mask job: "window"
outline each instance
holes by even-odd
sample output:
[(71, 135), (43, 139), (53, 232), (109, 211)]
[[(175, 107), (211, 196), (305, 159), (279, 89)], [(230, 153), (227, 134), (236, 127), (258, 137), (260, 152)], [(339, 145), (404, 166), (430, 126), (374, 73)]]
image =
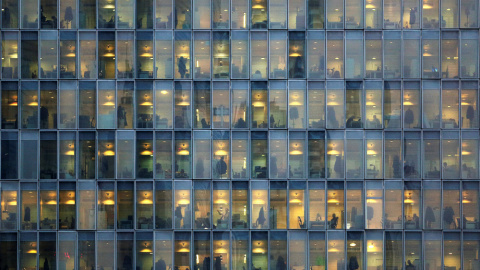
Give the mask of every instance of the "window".
[(385, 178), (402, 178), (402, 153), (401, 142), (401, 132), (387, 132), (383, 135), (385, 135), (384, 147), (385, 157)]
[[(98, 44), (98, 57), (99, 55), (98, 64), (98, 77), (102, 79), (110, 79), (115, 78), (116, 69), (115, 67), (116, 57), (115, 53), (116, 49), (115, 44), (115, 32), (100, 32), (98, 35), (99, 39)], [(121, 35), (119, 40), (124, 40), (123, 43), (119, 46), (120, 50), (119, 53), (123, 55), (120, 58), (124, 61), (128, 60), (125, 55), (127, 53), (126, 48), (127, 50), (128, 41), (127, 39), (127, 44), (125, 44), (126, 37)], [(94, 59), (92, 55), (89, 62), (95, 66)], [(122, 71), (126, 71), (126, 67), (123, 67)], [(90, 70), (87, 63), (87, 67), (86, 71)], [(84, 77), (90, 78), (90, 73), (88, 77), (84, 75)], [(123, 76), (119, 72), (119, 77)], [(133, 44), (129, 45), (133, 47)], [(122, 68), (122, 65), (119, 67)]]
[[(38, 48), (38, 32), (25, 32), (27, 31), (21, 33), (21, 79), (34, 79), (39, 77), (38, 63), (39, 59), (37, 50), (32, 50), (29, 48)], [(40, 44), (42, 45), (40, 52), (42, 56), (45, 56), (45, 60), (41, 60), (42, 69), (45, 65), (46, 71), (51, 70), (50, 76), (46, 77), (48, 73), (42, 74), (41, 78), (57, 78), (56, 71), (53, 74), (54, 64), (56, 67), (56, 33), (52, 32), (43, 33), (43, 31), (40, 36), (41, 40)], [(53, 46), (53, 52), (46, 52), (51, 50)]]
[[(37, 185), (34, 183), (21, 183), (20, 187), (21, 189), (21, 230), (37, 230), (38, 219), (37, 208), (37, 200), (38, 196), (37, 191)], [(13, 207), (6, 206), (7, 209)], [(11, 191), (12, 193), (16, 193), (15, 191)], [(12, 199), (11, 195), (9, 199)], [(14, 210), (13, 208), (9, 210)], [(8, 206), (8, 200), (7, 203)]]
[(363, 38), (363, 34), (360, 32), (347, 31), (346, 34), (346, 45), (345, 43), (346, 57), (347, 64), (345, 71), (345, 78), (362, 78), (364, 73), (364, 67)]
[(156, 143), (155, 150), (156, 148), (155, 159), (155, 178), (160, 179), (172, 179), (172, 164), (173, 166), (172, 157), (173, 159), (172, 152), (172, 132), (156, 132)]
[(230, 200), (229, 183), (223, 182), (217, 181), (219, 182), (213, 182), (213, 217), (212, 215), (213, 221), (213, 229), (228, 229), (230, 225), (230, 211), (231, 207), (230, 204)]
[(309, 203), (308, 207), (309, 215), (309, 229), (325, 229), (325, 222), (326, 218), (325, 211), (325, 182), (309, 182)]
[(268, 74), (267, 67), (268, 69), (267, 60), (268, 53), (267, 32), (251, 32), (251, 38), (250, 55), (251, 59), (250, 68), (251, 79), (266, 79)]
[[(117, 78), (134, 78), (135, 71), (134, 66), (134, 32), (118, 32), (117, 37), (117, 53), (116, 57), (118, 58), (117, 69)], [(111, 61), (111, 66), (115, 71), (115, 61)], [(115, 48), (113, 48), (111, 53), (114, 53)], [(142, 43), (138, 40), (137, 38), (137, 43)], [(114, 74), (113, 77), (106, 77), (109, 78), (114, 78)], [(109, 48), (107, 44), (107, 46), (107, 51)], [(112, 56), (115, 58), (115, 55)], [(137, 71), (140, 72), (140, 70)]]
[[(134, 132), (117, 132), (117, 168), (119, 168), (117, 172), (117, 178), (134, 178), (135, 173), (134, 169), (134, 162), (131, 162), (134, 158), (133, 154), (135, 153), (135, 149)], [(138, 147), (141, 152), (142, 146), (141, 143)]]
[(302, 181), (290, 181), (289, 184), (289, 196), (288, 194), (289, 201), (288, 205), (289, 211), (289, 229), (306, 229), (305, 210), (305, 196), (306, 182)]
[(191, 198), (191, 182), (185, 181), (181, 181), (179, 182), (175, 182), (175, 190), (174, 221), (175, 227), (173, 228), (180, 229), (188, 229), (192, 227), (191, 220), (192, 213)]
[[(136, 195), (137, 199), (136, 206), (137, 229), (153, 229), (153, 222), (154, 224), (153, 215), (153, 187), (151, 182), (136, 182)], [(146, 249), (149, 245), (147, 241), (147, 246), (143, 245)], [(138, 241), (138, 235), (137, 238)]]
[(440, 182), (433, 182), (424, 183), (423, 188), (423, 202), (424, 224), (424, 229), (440, 229), (442, 224), (441, 217), (441, 208), (442, 210), (441, 201), (441, 192), (440, 187), (441, 189)]
[[(343, 36), (343, 32), (328, 32), (327, 35), (327, 79), (334, 78), (340, 79), (344, 77), (344, 55)], [(335, 3), (339, 3), (338, 1), (334, 1)]]
[(47, 230), (56, 229), (57, 227), (57, 183), (45, 182), (40, 184), (40, 230)]
[(229, 51), (230, 46), (229, 41), (229, 32), (213, 32), (213, 51), (212, 49), (213, 56), (213, 79), (226, 79), (230, 78), (229, 71), (230, 62)]
[(57, 132), (41, 132), (40, 135), (40, 179), (56, 179), (57, 177)]
[(173, 110), (173, 95), (172, 86), (173, 86), (171, 82), (167, 82), (157, 81), (155, 84), (155, 110), (156, 128), (173, 128), (173, 118), (172, 114)]
[[(252, 220), (251, 229), (264, 229), (268, 228), (269, 223), (268, 204), (268, 182), (262, 181), (255, 181), (251, 183), (251, 195), (252, 199), (251, 206), (251, 216), (252, 214), (251, 222)], [(256, 246), (251, 248), (257, 248)], [(253, 241), (253, 234), (252, 239)]]
[(137, 49), (136, 53), (137, 57), (137, 78), (153, 78), (154, 74), (153, 72), (154, 68), (153, 41), (153, 32), (137, 32), (136, 41), (137, 39)]
[(402, 229), (403, 224), (402, 209), (402, 200), (403, 190), (402, 183), (397, 181), (387, 182), (385, 184), (385, 228), (390, 229)]
[[(137, 178), (153, 178), (153, 136), (153, 132), (137, 132), (136, 141), (136, 160), (137, 174)], [(130, 161), (131, 163), (131, 159), (127, 159)]]
[(218, 131), (220, 132), (213, 132), (213, 157), (212, 162), (213, 178), (218, 179), (229, 179), (230, 177), (231, 166), (230, 163), (230, 153), (229, 132)]
[[(134, 219), (134, 209), (135, 205), (134, 194), (134, 182), (119, 182), (117, 185), (117, 199), (116, 203), (117, 217), (117, 228), (121, 230), (124, 229), (134, 229), (136, 221)], [(137, 194), (137, 199), (141, 201), (144, 195), (138, 196), (140, 194)], [(139, 220), (142, 215), (140, 208), (137, 217)]]
[(307, 55), (306, 59), (307, 63), (307, 77), (310, 79), (323, 79), (325, 76), (325, 33), (320, 31), (308, 31), (307, 34), (308, 41), (307, 42)]
[(175, 82), (175, 94), (174, 99), (175, 105), (174, 114), (175, 128), (191, 128), (191, 84), (187, 82)]
[(172, 209), (173, 205), (172, 204), (173, 195), (172, 190), (172, 182), (157, 181), (155, 184), (155, 221), (156, 229), (172, 229), (172, 214), (173, 216)]
[(107, 268), (108, 267), (113, 268), (114, 264), (114, 259), (115, 245), (114, 236), (115, 236), (113, 232), (99, 232), (97, 238), (98, 239), (97, 244), (98, 245), (97, 252), (97, 264), (101, 267)]
[[(232, 182), (232, 229), (247, 229), (248, 227), (250, 213), (249, 209), (249, 201), (248, 182), (234, 181), (236, 182)], [(243, 256), (241, 259), (243, 260)]]
[(344, 219), (344, 182), (327, 182), (327, 216), (326, 217), (328, 221), (328, 229), (344, 229), (345, 222)]
[[(287, 229), (287, 182), (275, 182), (270, 182), (270, 209), (269, 213), (270, 219), (270, 228), (275, 230), (278, 229)], [(255, 195), (251, 195), (254, 197), (255, 199)]]
[(251, 146), (252, 144), (251, 153), (251, 170), (252, 172), (251, 177), (256, 179), (261, 178), (268, 178), (268, 159), (267, 155), (268, 151), (268, 141), (267, 136), (268, 136), (267, 132), (256, 132), (251, 134)]
[[(172, 38), (173, 40), (172, 31), (157, 31), (155, 34), (155, 61), (156, 78), (161, 79), (169, 79), (173, 78), (173, 67), (174, 63), (172, 57), (173, 53)], [(170, 18), (171, 21), (171, 15)]]
[(59, 158), (59, 178), (64, 179), (76, 179), (76, 164), (75, 160), (76, 154), (76, 134), (73, 132), (60, 132), (59, 153), (60, 153)]
[(191, 132), (176, 132), (175, 135), (175, 176), (177, 178), (189, 178), (191, 174), (191, 157), (190, 153), (191, 149)]
[(98, 178), (105, 179), (114, 178), (115, 170), (115, 133), (110, 131), (104, 131), (98, 133), (98, 165)]
[(61, 230), (76, 229), (76, 190), (75, 183), (69, 182), (61, 182), (59, 185), (59, 210), (58, 208), (59, 214), (59, 229)]
[(60, 34), (60, 78), (67, 78), (72, 79), (77, 77), (76, 68), (77, 55), (76, 51), (77, 37), (76, 33), (72, 31), (61, 31)]
[[(89, 230), (95, 229), (95, 223), (96, 225), (95, 216), (95, 184), (92, 180), (88, 182), (80, 182), (78, 186), (78, 229), (91, 229)], [(90, 259), (86, 259), (86, 261), (90, 261), (91, 257)]]
[(102, 230), (113, 230), (115, 222), (115, 194), (113, 182), (98, 182), (98, 198), (97, 221), (97, 229)]
[(347, 182), (347, 192), (346, 196), (347, 202), (347, 209), (346, 230), (351, 229), (355, 230), (360, 229), (365, 229), (365, 219), (363, 202), (364, 200), (363, 183), (359, 182)]
[(59, 99), (60, 107), (60, 111), (59, 128), (76, 128), (77, 124), (76, 125), (77, 119), (77, 94), (76, 90), (78, 86), (76, 82), (72, 81), (61, 81), (60, 84)]
[(405, 182), (404, 191), (404, 213), (405, 221), (404, 228), (408, 230), (412, 229), (413, 230), (417, 230), (421, 228), (422, 215), (420, 211), (420, 200), (421, 192), (420, 190), (421, 186), (420, 182)]
[[(97, 74), (97, 67), (96, 60), (97, 62), (96, 53), (96, 32), (80, 32), (79, 37), (80, 41), (79, 42), (79, 78), (89, 79), (90, 78), (96, 78)], [(102, 60), (103, 56), (100, 55)]]
[[(368, 181), (366, 184), (366, 213), (367, 229), (382, 229), (384, 226), (383, 221), (382, 223), (384, 210), (383, 205), (384, 201), (383, 190), (383, 184), (379, 182)], [(394, 228), (389, 224), (389, 220), (394, 219), (394, 217), (389, 217), (385, 212), (385, 228)], [(385, 205), (389, 205), (389, 201), (385, 201)]]
[[(18, 78), (18, 33), (14, 32), (1, 32), (2, 58), (2, 78), (7, 79), (14, 79)], [(16, 1), (12, 1), (8, 7), (1, 6), (3, 10), (12, 9), (16, 8), (13, 5), (18, 3)], [(4, 18), (3, 21), (4, 27), (9, 28), (4, 25), (9, 23)], [(8, 3), (7, 1), (2, 2), (4, 5)], [(4, 13), (7, 13), (2, 11), (2, 18)]]
[(211, 169), (212, 155), (211, 153), (212, 141), (210, 140), (211, 136), (211, 131), (202, 132), (198, 132), (194, 132), (194, 155), (193, 153), (194, 159), (194, 175), (193, 173), (195, 179), (207, 179), (211, 178)]
[(184, 32), (178, 31), (180, 32), (175, 32), (175, 70), (176, 70), (175, 74), (175, 78), (191, 78), (191, 57), (190, 53), (191, 49), (190, 50), (191, 42), (191, 36), (189, 32)]
[(211, 77), (211, 34), (208, 32), (195, 32), (194, 35), (194, 79), (210, 79)]
[[(117, 93), (116, 97), (118, 106), (116, 109), (117, 119), (117, 128), (121, 129), (123, 128), (127, 128), (131, 129), (135, 126), (134, 121), (135, 117), (134, 116), (134, 85), (133, 81), (121, 81), (117, 83)], [(109, 99), (110, 98), (107, 93), (107, 102), (102, 105), (106, 106), (108, 103), (110, 107)], [(138, 90), (143, 90), (140, 82), (136, 84), (139, 85)], [(115, 108), (114, 106), (112, 111), (114, 114)], [(143, 123), (140, 118), (139, 123)], [(115, 98), (115, 95), (112, 96)]]

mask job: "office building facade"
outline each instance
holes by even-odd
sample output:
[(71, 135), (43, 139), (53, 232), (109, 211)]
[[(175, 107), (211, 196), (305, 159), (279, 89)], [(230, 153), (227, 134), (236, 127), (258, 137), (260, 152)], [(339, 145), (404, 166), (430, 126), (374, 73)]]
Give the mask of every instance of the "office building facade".
[(480, 270), (479, 85), (479, 1), (472, 0), (102, 0), (1, 0), (1, 58), (0, 269), (157, 270), (374, 270)]

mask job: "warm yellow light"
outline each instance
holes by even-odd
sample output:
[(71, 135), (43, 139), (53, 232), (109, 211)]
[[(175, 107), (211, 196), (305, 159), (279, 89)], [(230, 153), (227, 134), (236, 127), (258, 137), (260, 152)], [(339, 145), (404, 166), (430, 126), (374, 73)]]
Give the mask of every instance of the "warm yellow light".
[(70, 150), (66, 152), (65, 151), (65, 155), (70, 156), (76, 155), (75, 154), (74, 150)]
[(110, 150), (108, 150), (104, 152), (104, 156), (114, 156), (115, 155), (114, 151)]
[(65, 56), (68, 57), (75, 57), (76, 55), (76, 54), (72, 52), (70, 53), (69, 53)]
[(7, 203), (8, 205), (12, 206), (16, 206), (17, 205), (17, 201), (15, 200), (13, 201), (11, 201)]
[(300, 199), (296, 198), (292, 199), (288, 202), (290, 203), (295, 204), (301, 204), (302, 202)]
[(469, 204), (467, 203), (471, 203), (471, 201), (466, 198), (462, 200), (462, 203)]
[(190, 201), (187, 199), (180, 199), (178, 202), (179, 205), (186, 205), (190, 204)]
[(302, 151), (298, 150), (292, 150), (291, 152), (290, 150), (290, 155), (301, 155), (304, 153)]
[(372, 9), (376, 8), (376, 6), (372, 4), (367, 4), (366, 7), (368, 9)]
[(106, 200), (104, 200), (103, 203), (105, 205), (114, 205), (115, 204), (114, 200), (108, 199)]
[(150, 253), (154, 252), (150, 249), (146, 248), (139, 251), (142, 253)]
[(293, 52), (295, 53), (292, 53), (288, 56), (293, 57), (298, 57), (302, 55), (297, 52)]
[(49, 205), (56, 205), (57, 204), (56, 200), (49, 200), (51, 201), (47, 201), (46, 204)]
[(334, 150), (327, 151), (327, 154), (330, 155), (338, 155), (341, 153), (339, 151), (335, 150)]
[(355, 247), (356, 245), (356, 243), (352, 242), (350, 245), (351, 247)]
[(252, 6), (252, 9), (261, 9), (266, 8), (262, 5), (260, 4), (256, 4)]
[(152, 57), (154, 56), (150, 53), (146, 52), (140, 55), (142, 57)]
[(115, 9), (115, 5), (111, 4), (107, 4), (102, 8), (109, 9)]
[(146, 101), (140, 104), (142, 106), (153, 106), (153, 103), (148, 101)]
[(168, 92), (167, 90), (161, 90), (161, 94), (165, 95), (169, 93)]
[(115, 57), (115, 54), (111, 52), (108, 52), (103, 55), (105, 57)]
[(408, 198), (404, 200), (404, 203), (407, 204), (413, 204), (414, 202), (415, 201), (409, 198)]
[(188, 106), (191, 104), (187, 101), (182, 101), (177, 104), (177, 105), (182, 106)]
[(18, 106), (18, 102), (16, 101), (9, 103), (9, 106)]
[(366, 106), (375, 106), (376, 104), (376, 103), (371, 101), (367, 101), (366, 104)]
[(185, 149), (181, 150), (176, 153), (179, 155), (189, 155), (189, 151)]
[(293, 101), (288, 105), (293, 106), (301, 106), (304, 104), (298, 101)]
[(367, 150), (367, 155), (375, 155), (378, 153), (374, 150)]
[(217, 150), (215, 153), (215, 155), (220, 156), (224, 156), (228, 155), (227, 151), (220, 149), (221, 150)]
[(253, 107), (264, 107), (265, 106), (264, 102), (258, 101), (256, 101), (252, 103)]
[(214, 249), (214, 253), (223, 253), (224, 254), (228, 252), (227, 249), (223, 248), (219, 248), (215, 250)]
[(464, 156), (469, 155), (471, 155), (471, 152), (467, 151), (462, 151), (462, 155)]
[(378, 200), (372, 199), (368, 199), (367, 197), (367, 203), (376, 203), (377, 201)]
[(338, 102), (334, 101), (331, 101), (327, 102), (327, 105), (330, 106), (337, 106), (340, 104)]
[(424, 57), (429, 57), (433, 55), (431, 54), (426, 52), (424, 53), (423, 54)]
[(66, 203), (64, 204), (71, 205), (75, 205), (75, 200), (71, 200), (73, 199), (66, 201)]
[(257, 205), (264, 205), (265, 203), (266, 202), (262, 199), (257, 199), (253, 200), (252, 204)]
[(149, 205), (153, 204), (153, 201), (149, 199), (145, 199), (141, 201), (138, 203), (144, 205)]
[(264, 253), (266, 251), (262, 248), (254, 248), (253, 250), (252, 248), (252, 253), (258, 253), (256, 254), (260, 253)]
[(38, 102), (34, 102), (36, 101), (29, 103), (28, 106), (38, 106)]
[(423, 9), (431, 9), (434, 7), (428, 4), (424, 4), (423, 7)]
[(148, 150), (145, 150), (140, 153), (140, 154), (144, 156), (152, 156), (153, 154), (153, 152)]
[(215, 200), (214, 203), (215, 204), (228, 204), (228, 202), (224, 199), (217, 199), (219, 200)]
[(409, 101), (405, 101), (404, 104), (406, 106), (410, 106), (415, 105), (413, 103)]
[(180, 248), (177, 252), (183, 253), (187, 253), (191, 251), (187, 248)]
[(462, 105), (466, 105), (464, 106), (472, 105), (470, 103), (462, 101), (461, 104)]
[(108, 101), (103, 104), (105, 106), (115, 106), (115, 103), (111, 101)]
[(327, 203), (340, 203), (339, 200), (338, 200), (334, 198), (330, 199), (328, 199)]
[(32, 250), (28, 250), (27, 253), (30, 254), (36, 254), (37, 252), (37, 250), (35, 249), (30, 249)]
[(338, 249), (334, 247), (333, 247), (329, 249), (328, 248), (328, 252), (339, 252), (339, 249)]

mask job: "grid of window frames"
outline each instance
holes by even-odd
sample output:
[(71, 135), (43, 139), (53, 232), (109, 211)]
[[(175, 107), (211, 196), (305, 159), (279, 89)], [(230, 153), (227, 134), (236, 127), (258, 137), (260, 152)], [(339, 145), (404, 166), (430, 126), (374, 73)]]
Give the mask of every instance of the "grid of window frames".
[(149, 270), (361, 270), (480, 269), (479, 84), (479, 1), (472, 0), (61, 0), (0, 0), (1, 99), (0, 164), (0, 269)]

